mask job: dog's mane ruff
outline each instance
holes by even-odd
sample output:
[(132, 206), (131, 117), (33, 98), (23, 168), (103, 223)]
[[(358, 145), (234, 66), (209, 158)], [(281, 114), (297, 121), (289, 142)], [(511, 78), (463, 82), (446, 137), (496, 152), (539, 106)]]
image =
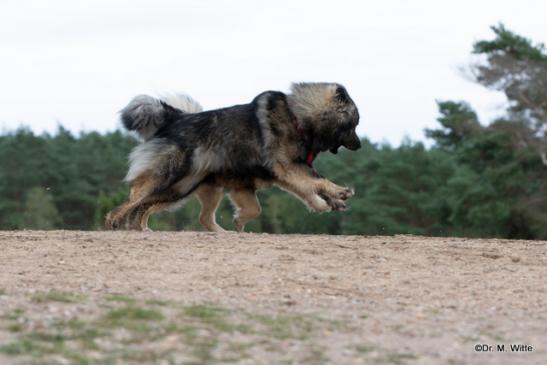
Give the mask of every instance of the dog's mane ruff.
[(296, 116), (300, 120), (307, 118), (313, 118), (313, 116), (323, 112), (323, 111), (331, 109), (334, 101), (338, 85), (333, 83), (313, 83), (304, 82), (300, 83), (293, 83), (291, 86), (291, 91), (287, 98), (291, 110)]
[(195, 100), (188, 95), (180, 93), (173, 93), (171, 94), (163, 94), (160, 96), (160, 100), (175, 108), (180, 110), (186, 113), (198, 113), (203, 111), (203, 107)]

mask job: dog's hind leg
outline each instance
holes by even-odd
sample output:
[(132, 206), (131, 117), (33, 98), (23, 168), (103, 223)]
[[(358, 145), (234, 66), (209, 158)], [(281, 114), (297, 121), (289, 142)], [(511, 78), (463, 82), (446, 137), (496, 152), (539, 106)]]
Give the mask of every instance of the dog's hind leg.
[(183, 200), (179, 193), (172, 189), (168, 189), (168, 191), (160, 193), (153, 194), (147, 198), (145, 202), (136, 207), (129, 213), (128, 228), (134, 230), (150, 230), (148, 227), (148, 222), (150, 215), (169, 209), (174, 209), (181, 204)]
[(199, 173), (201, 174), (190, 175), (182, 179), (166, 190), (161, 192), (153, 193), (140, 203), (130, 208), (127, 213), (129, 216), (129, 229), (142, 230), (148, 230), (148, 220), (151, 214), (157, 213), (170, 208), (176, 208), (177, 205), (182, 202), (184, 198), (194, 192), (194, 190), (199, 188), (205, 174), (206, 173)]
[(238, 232), (243, 232), (245, 226), (249, 221), (258, 217), (262, 211), (258, 200), (256, 196), (256, 191), (252, 189), (235, 189), (229, 192), (229, 196), (235, 208), (234, 221)]
[(151, 231), (148, 226), (148, 220), (151, 215), (162, 211), (168, 208), (177, 201), (172, 202), (150, 202), (144, 203), (138, 206), (131, 211), (129, 215), (128, 222), (128, 229), (132, 230)]
[(114, 229), (118, 228), (125, 217), (129, 213), (151, 194), (155, 186), (155, 180), (153, 176), (149, 174), (144, 174), (133, 181), (133, 182), (128, 200), (108, 213), (105, 220), (105, 227), (108, 229)]
[(127, 229), (134, 230), (148, 230), (148, 227), (141, 227), (141, 219), (146, 212), (150, 209), (151, 205), (148, 203), (144, 203), (133, 209), (128, 215)]
[(224, 187), (210, 184), (201, 184), (196, 191), (196, 195), (201, 205), (201, 209), (199, 219), (201, 224), (210, 231), (217, 232), (222, 232), (226, 231), (216, 222), (216, 210), (218, 209), (224, 193)]

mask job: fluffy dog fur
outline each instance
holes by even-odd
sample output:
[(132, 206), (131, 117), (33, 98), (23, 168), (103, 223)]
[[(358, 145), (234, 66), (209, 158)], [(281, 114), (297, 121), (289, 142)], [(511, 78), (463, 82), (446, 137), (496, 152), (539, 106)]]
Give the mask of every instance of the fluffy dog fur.
[(344, 209), (346, 201), (353, 193), (350, 189), (338, 186), (317, 174), (311, 166), (314, 158), (320, 152), (329, 150), (335, 154), (341, 145), (353, 151), (361, 147), (355, 129), (359, 120), (357, 108), (344, 87), (334, 83), (300, 83), (292, 85), (291, 94), (269, 91), (258, 95), (251, 103), (227, 108), (203, 112), (200, 105), (187, 96), (179, 96), (156, 99), (149, 96), (136, 96), (122, 111), (121, 119), (126, 128), (137, 132), (144, 141), (130, 154), (130, 167), (125, 180), (131, 184), (130, 199), (107, 215), (106, 226), (110, 228), (117, 227), (125, 217), (129, 216), (130, 228), (146, 230), (149, 214), (174, 207), (194, 191), (202, 205), (200, 221), (208, 229), (214, 231), (223, 230), (215, 221), (215, 213), (226, 188), (236, 209), (235, 219), (238, 230), (243, 230), (245, 222), (260, 215), (260, 206), (256, 198), (256, 189), (275, 185), (297, 196), (312, 209), (319, 212)]

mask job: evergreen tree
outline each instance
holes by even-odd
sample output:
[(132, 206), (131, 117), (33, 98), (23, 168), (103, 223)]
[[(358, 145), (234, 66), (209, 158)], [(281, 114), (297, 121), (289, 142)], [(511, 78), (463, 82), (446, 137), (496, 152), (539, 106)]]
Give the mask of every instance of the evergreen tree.
[(54, 203), (52, 195), (45, 189), (41, 187), (33, 187), (27, 193), (21, 216), (21, 226), (17, 228), (50, 230), (49, 229), (59, 228), (60, 216)]
[(528, 128), (519, 128), (519, 143), (529, 146), (537, 151), (542, 158), (543, 164), (547, 166), (547, 53), (543, 44), (534, 44), (531, 40), (516, 34), (509, 30), (502, 24), (491, 27), (496, 36), (493, 40), (485, 40), (474, 43), (473, 53), (484, 55), (486, 58), (485, 62), (474, 65), (474, 74), (477, 82), (487, 87), (504, 92), (510, 103), (509, 114), (513, 114), (512, 119), (517, 119), (521, 123), (525, 124)]

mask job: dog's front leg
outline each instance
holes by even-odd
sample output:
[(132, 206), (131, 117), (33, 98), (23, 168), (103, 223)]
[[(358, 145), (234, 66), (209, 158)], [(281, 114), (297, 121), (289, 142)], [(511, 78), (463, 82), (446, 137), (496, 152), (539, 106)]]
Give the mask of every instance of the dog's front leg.
[(274, 167), (274, 173), (276, 176), (276, 185), (285, 190), (292, 193), (301, 199), (312, 209), (316, 211), (322, 212), (334, 210), (344, 210), (346, 207), (345, 201), (353, 195), (353, 191), (348, 188), (341, 187), (324, 178), (321, 177), (306, 165), (292, 163), (286, 166), (277, 163)]

